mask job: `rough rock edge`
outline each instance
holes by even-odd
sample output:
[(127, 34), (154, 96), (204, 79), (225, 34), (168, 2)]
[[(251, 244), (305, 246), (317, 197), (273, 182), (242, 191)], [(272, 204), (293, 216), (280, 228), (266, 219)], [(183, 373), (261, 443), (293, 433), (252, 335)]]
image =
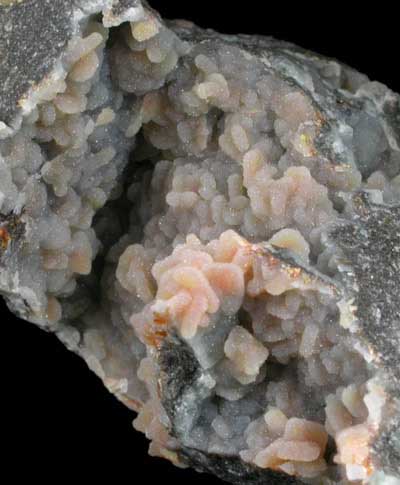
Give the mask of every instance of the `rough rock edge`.
[[(20, 125), (25, 110), (19, 101), (31, 98), (36, 86), (55, 69), (67, 42), (79, 28), (79, 24), (87, 15), (102, 11), (106, 19), (109, 14), (110, 26), (135, 18), (140, 8), (139, 0), (96, 0), (86, 1), (84, 7), (79, 0), (26, 0), (21, 3), (1, 8), (0, 13), (0, 28), (10, 26), (11, 34), (0, 35), (0, 49), (12, 50), (12, 46), (18, 45), (16, 60), (6, 57), (0, 68), (0, 128), (9, 134)], [(337, 99), (329, 99), (330, 106), (323, 124), (328, 123), (330, 127), (321, 131), (319, 150), (338, 163), (348, 160), (346, 150), (332, 152), (329, 142), (339, 131), (338, 119), (346, 115), (347, 109), (368, 109), (379, 113), (392, 147), (399, 148), (400, 116), (395, 109), (388, 110), (386, 104), (366, 99), (357, 102), (342, 90)], [(279, 55), (291, 55), (303, 62), (307, 60), (311, 70), (315, 59), (324, 60), (291, 45), (270, 39), (255, 39), (245, 36), (221, 36), (222, 40), (239, 44), (242, 48), (258, 56), (263, 55), (263, 60), (270, 69), (275, 70)], [(210, 471), (223, 478), (240, 484), (244, 478), (251, 483), (258, 483), (258, 473), (262, 474), (262, 481), (267, 475), (275, 476), (274, 472), (257, 472), (254, 478), (254, 471), (236, 463), (236, 459), (207, 456), (196, 450), (184, 450), (181, 455), (188, 461), (196, 464), (197, 468)], [(37, 45), (32, 39), (37, 33), (24, 31), (23, 18), (29, 16), (32, 21), (32, 13), (37, 15), (37, 23), (41, 28), (42, 34), (54, 41), (54, 32), (48, 28), (50, 15), (60, 30), (55, 31), (59, 35), (52, 51), (45, 42), (39, 46), (44, 48), (37, 57), (37, 65), (26, 61), (30, 56), (22, 57), (21, 52), (29, 53), (29, 48)], [(348, 290), (358, 301), (379, 301), (379, 295), (372, 295), (368, 285), (357, 271), (365, 261), (361, 261), (364, 254), (360, 252), (361, 257), (351, 260), (354, 267), (350, 285), (350, 272), (346, 281)], [(396, 443), (400, 425), (398, 419), (387, 425), (387, 429), (375, 446), (377, 453), (383, 449), (395, 467), (400, 463), (398, 447)], [(363, 221), (364, 213), (354, 215), (353, 235), (356, 225), (366, 222), (371, 231), (376, 220), (372, 214), (393, 212), (392, 229), (398, 232), (399, 208), (388, 209), (375, 204)], [(77, 330), (64, 327), (59, 330), (58, 335), (70, 349), (80, 353), (79, 343), (80, 337)], [(387, 362), (386, 355), (375, 338), (379, 355), (390, 371), (395, 373), (395, 381), (391, 388), (398, 391), (398, 374), (392, 362)], [(217, 34), (210, 31), (206, 34), (198, 29), (191, 29), (186, 32), (192, 40), (215, 39)], [(19, 288), (20, 295), (11, 296), (12, 309), (23, 315), (24, 302), (23, 295), (24, 289)], [(363, 328), (366, 335), (373, 338), (376, 321), (369, 315)], [(340, 246), (342, 241), (346, 253), (345, 233), (349, 226), (332, 234), (332, 239)], [(15, 245), (25, 229), (10, 217), (5, 223), (17, 232)], [(7, 83), (10, 65), (16, 66), (16, 74), (12, 91)], [(388, 294), (397, 299), (399, 273), (394, 272), (394, 291)], [(288, 78), (312, 97), (306, 86), (302, 86), (300, 78), (291, 78), (288, 72)], [(373, 262), (372, 255), (368, 253), (366, 263), (371, 269)], [(4, 15), (15, 15), (10, 24), (4, 21)], [(396, 109), (396, 101), (400, 105), (399, 98), (394, 95), (390, 102)], [(354, 316), (362, 320), (362, 305), (358, 305), (359, 314)], [(397, 363), (399, 349), (392, 346)], [(388, 472), (398, 471), (386, 464)], [(176, 28), (178, 32), (184, 37), (184, 29)], [(288, 477), (283, 475), (286, 481), (297, 483)], [(388, 325), (389, 319), (385, 317), (384, 325)], [(383, 265), (389, 260), (378, 260)], [(360, 290), (356, 292), (355, 279)], [(396, 309), (392, 304), (391, 310), (395, 313)], [(318, 105), (318, 97), (313, 100)], [(281, 473), (277, 479), (281, 482)], [(392, 331), (397, 330), (393, 324)], [(275, 52), (272, 56), (267, 53)]]
[(164, 341), (158, 355), (158, 361), (160, 368), (160, 383), (161, 401), (171, 422), (171, 432), (179, 441), (182, 447), (178, 453), (183, 462), (199, 471), (211, 473), (228, 482), (239, 485), (245, 483), (251, 485), (261, 485), (267, 482), (272, 485), (276, 485), (284, 483), (290, 485), (298, 485), (303, 483), (302, 481), (284, 474), (270, 470), (265, 470), (246, 464), (239, 457), (204, 453), (185, 444), (188, 434), (205, 398), (209, 395), (210, 389), (207, 385), (211, 377), (206, 372), (202, 371), (201, 367), (189, 346), (177, 336), (172, 335)]
[(400, 469), (400, 304), (400, 206), (393, 206), (378, 204), (373, 201), (373, 193), (360, 192), (353, 195), (351, 200), (353, 211), (352, 219), (334, 228), (328, 237), (342, 250), (344, 258), (341, 268), (343, 281), (346, 288), (347, 299), (354, 309), (354, 318), (366, 346), (372, 348), (378, 373), (382, 374), (380, 367), (384, 367), (387, 374), (382, 376), (386, 390), (394, 397), (389, 409), (392, 415), (384, 425), (383, 431), (373, 446), (374, 453), (381, 460), (387, 473), (397, 473)]
[(6, 53), (0, 61), (0, 139), (3, 131), (7, 137), (20, 127), (24, 113), (28, 114), (32, 108), (30, 101), (36, 88), (56, 71), (60, 69), (60, 59), (69, 40), (82, 29), (82, 25), (92, 14), (103, 13), (105, 27), (118, 26), (123, 22), (136, 20), (142, 16), (144, 11), (140, 0), (25, 0), (8, 6), (0, 6), (0, 52)]

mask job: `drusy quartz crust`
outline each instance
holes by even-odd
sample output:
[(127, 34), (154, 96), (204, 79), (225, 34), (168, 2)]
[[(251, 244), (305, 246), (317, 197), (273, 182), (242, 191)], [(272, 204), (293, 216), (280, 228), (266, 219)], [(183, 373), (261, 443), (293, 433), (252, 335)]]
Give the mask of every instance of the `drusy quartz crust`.
[(133, 425), (150, 439), (150, 454), (214, 474), (234, 484), (303, 483), (398, 485), (400, 481), (400, 100), (395, 92), (338, 62), (270, 38), (222, 35), (184, 22), (164, 22), (148, 4), (139, 0), (23, 0), (0, 7), (0, 289), (11, 311), (55, 334), (72, 350), (82, 356), (111, 392), (138, 414)]

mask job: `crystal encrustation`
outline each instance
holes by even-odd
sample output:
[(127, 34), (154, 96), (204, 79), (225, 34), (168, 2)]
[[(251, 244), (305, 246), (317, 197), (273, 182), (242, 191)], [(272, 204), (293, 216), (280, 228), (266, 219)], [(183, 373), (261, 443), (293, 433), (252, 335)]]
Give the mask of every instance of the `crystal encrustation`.
[(138, 414), (133, 424), (151, 440), (150, 453), (218, 476), (232, 483), (312, 483), (392, 485), (400, 484), (400, 102), (397, 93), (344, 65), (279, 40), (257, 36), (228, 36), (200, 29), (188, 22), (166, 22), (145, 3), (138, 0), (45, 1), (27, 0), (0, 7), (0, 51), (8, 53), (0, 61), (0, 290), (12, 312), (55, 333), (73, 351), (82, 356), (111, 392)]

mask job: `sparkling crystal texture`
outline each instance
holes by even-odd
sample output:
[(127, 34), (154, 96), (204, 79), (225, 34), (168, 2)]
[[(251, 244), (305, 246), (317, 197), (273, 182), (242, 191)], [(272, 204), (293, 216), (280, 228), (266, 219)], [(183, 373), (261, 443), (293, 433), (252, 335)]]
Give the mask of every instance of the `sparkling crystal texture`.
[(387, 87), (338, 62), (268, 37), (223, 35), (183, 21), (164, 21), (147, 3), (136, 0), (27, 0), (0, 6), (0, 51), (8, 52), (0, 61), (0, 292), (13, 313), (56, 334), (73, 351), (81, 356), (115, 396), (138, 414), (133, 425), (150, 439), (150, 455), (165, 457), (177, 466), (192, 466), (235, 484), (306, 483), (400, 485), (400, 97)]

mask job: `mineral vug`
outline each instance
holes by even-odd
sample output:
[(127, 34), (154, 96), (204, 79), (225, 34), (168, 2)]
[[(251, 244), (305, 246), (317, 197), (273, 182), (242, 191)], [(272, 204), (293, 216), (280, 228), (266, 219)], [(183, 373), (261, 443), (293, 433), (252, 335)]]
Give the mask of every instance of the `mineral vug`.
[(184, 22), (167, 22), (141, 0), (27, 0), (0, 6), (0, 291), (12, 312), (56, 334), (71, 349), (81, 355), (110, 391), (138, 414), (133, 425), (150, 439), (150, 453), (182, 466), (191, 466), (236, 484), (297, 483), (400, 485), (400, 97), (385, 86), (338, 62), (267, 37), (222, 35)]

